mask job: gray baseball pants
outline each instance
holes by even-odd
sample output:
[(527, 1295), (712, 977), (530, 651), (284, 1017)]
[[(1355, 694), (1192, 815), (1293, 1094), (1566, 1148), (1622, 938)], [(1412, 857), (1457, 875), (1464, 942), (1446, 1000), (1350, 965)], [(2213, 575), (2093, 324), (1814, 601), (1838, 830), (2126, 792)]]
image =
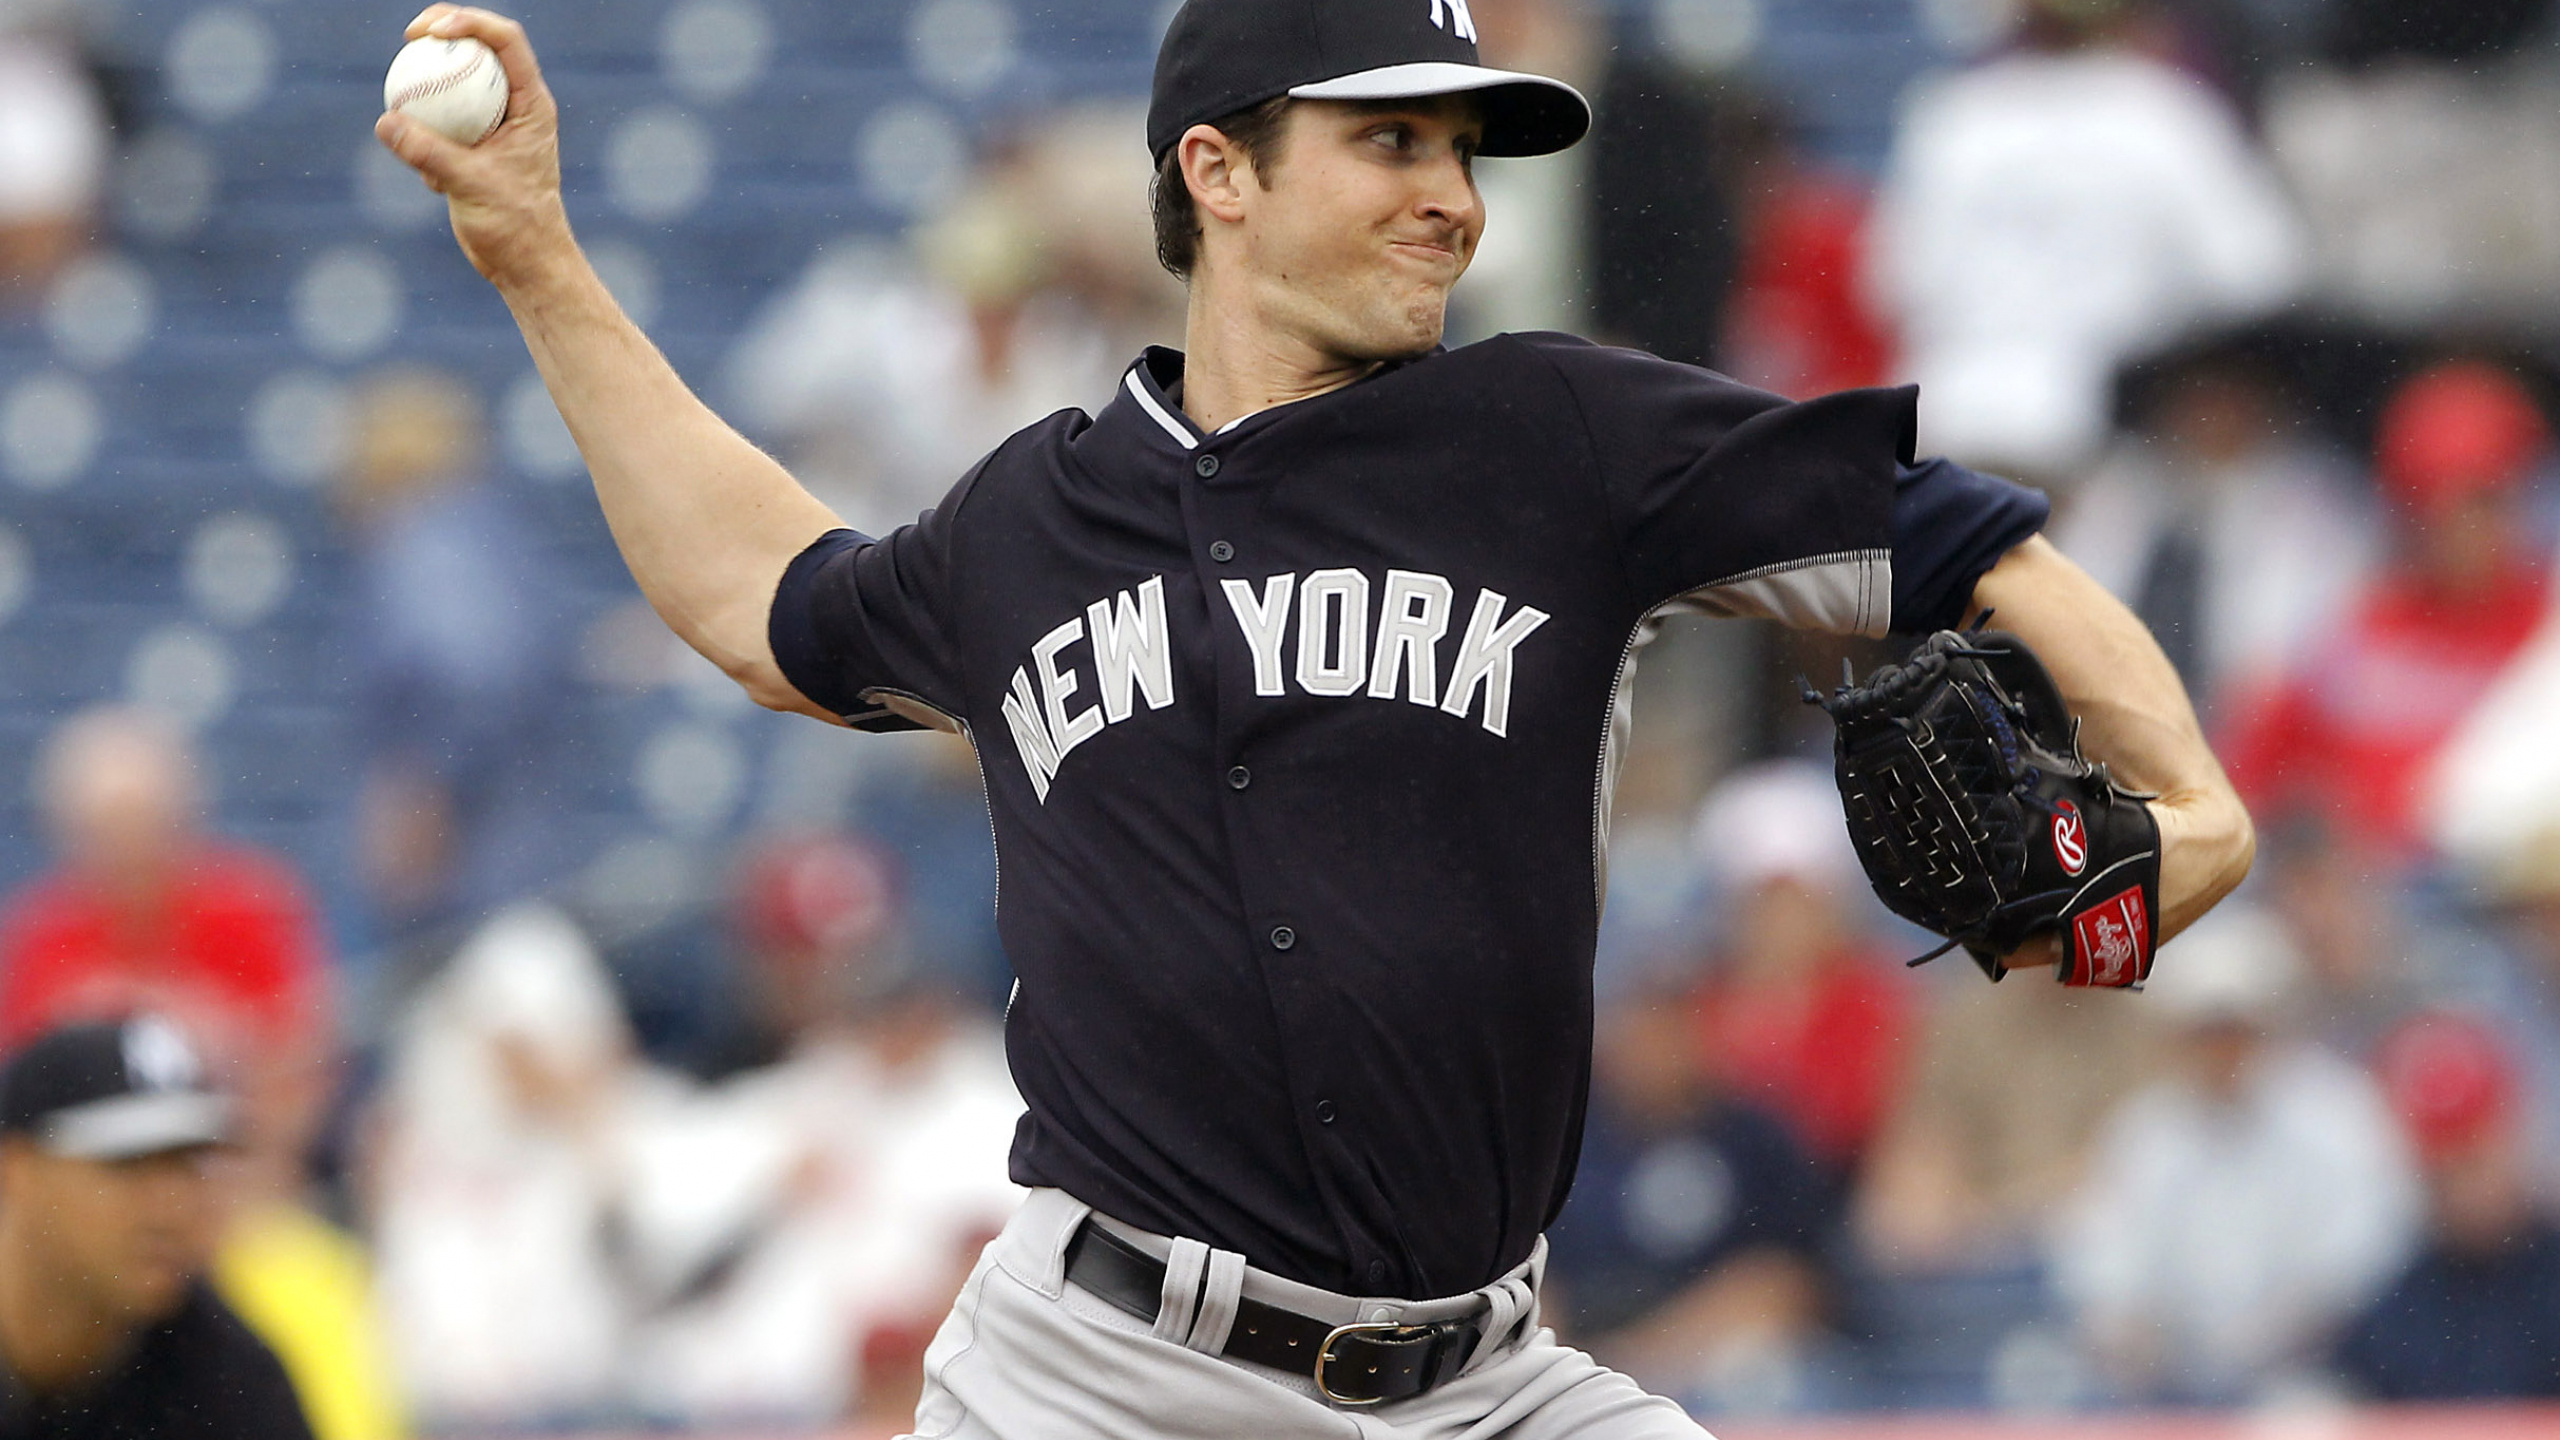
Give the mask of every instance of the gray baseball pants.
[[(1512, 1440), (1710, 1440), (1673, 1402), (1651, 1395), (1538, 1326), (1537, 1293), (1545, 1246), (1510, 1274), (1473, 1294), (1432, 1301), (1367, 1300), (1314, 1289), (1246, 1267), (1241, 1255), (1097, 1221), (1168, 1264), (1164, 1309), (1152, 1329), (1064, 1279), (1066, 1246), (1090, 1208), (1059, 1190), (1036, 1190), (982, 1255), (925, 1357), (925, 1386), (911, 1440)], [(1371, 1407), (1340, 1407), (1321, 1398), (1311, 1377), (1216, 1356), (1241, 1295), (1338, 1324), (1382, 1320), (1421, 1323), (1490, 1308), (1483, 1341), (1458, 1377), (1423, 1395)]]

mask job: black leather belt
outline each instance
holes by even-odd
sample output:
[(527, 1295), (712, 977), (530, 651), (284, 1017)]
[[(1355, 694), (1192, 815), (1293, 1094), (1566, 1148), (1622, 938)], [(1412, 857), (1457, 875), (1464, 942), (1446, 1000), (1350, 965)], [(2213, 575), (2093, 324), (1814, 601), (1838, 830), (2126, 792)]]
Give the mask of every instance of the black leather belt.
[[(1388, 1322), (1337, 1325), (1243, 1298), (1221, 1354), (1278, 1369), (1311, 1375), (1322, 1395), (1338, 1404), (1364, 1406), (1418, 1395), (1455, 1376), (1481, 1339), (1481, 1324), (1474, 1318), (1410, 1325)], [(1152, 1324), (1159, 1314), (1166, 1266), (1088, 1219), (1068, 1242), (1065, 1277), (1133, 1317)]]

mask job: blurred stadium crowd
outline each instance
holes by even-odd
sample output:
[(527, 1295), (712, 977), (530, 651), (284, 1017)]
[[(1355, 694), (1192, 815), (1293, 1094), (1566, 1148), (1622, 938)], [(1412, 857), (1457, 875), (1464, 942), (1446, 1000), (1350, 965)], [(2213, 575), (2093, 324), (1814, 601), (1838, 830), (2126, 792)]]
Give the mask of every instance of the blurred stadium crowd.
[[(1925, 946), (1866, 899), (1796, 681), (1886, 654), (1732, 623), (1673, 626), (1651, 655), (1617, 812), (1590, 1131), (1574, 1200), (1555, 1230), (1550, 1313), (1576, 1340), (1706, 1415), (2560, 1396), (2560, 626), (2553, 619), (2552, 341), (2560, 336), (2560, 41), (2550, 0), (1472, 0), (1488, 59), (1572, 78), (1600, 105), (1595, 139), (1562, 160), (1483, 165), (1492, 224), (1452, 337), (1556, 327), (1639, 345), (1791, 394), (1918, 380), (1924, 450), (2030, 478), (2056, 496), (2055, 538), (2154, 624), (2262, 824), (2259, 874), (2132, 998), (1898, 963)], [(623, 578), (569, 442), (507, 320), (369, 126), (405, 12), (320, 0), (0, 0), (0, 1048), (76, 1021), (148, 1010), (185, 1025), (243, 1101), (243, 1143), (219, 1159), (212, 1286), (279, 1353), (324, 1440), (628, 1426), (903, 1426), (923, 1347), (975, 1249), (1012, 1206), (993, 853), (965, 741), (845, 737), (758, 711), (672, 641)], [(1168, 8), (1153, 0), (522, 0), (565, 110), (571, 212), (615, 294), (716, 404), (865, 530), (910, 518), (1010, 429), (1069, 404), (1097, 409), (1140, 344), (1179, 341), (1181, 292), (1152, 267), (1136, 106)], [(10, 1134), (0, 1137), (0, 1313), (12, 1272)]]

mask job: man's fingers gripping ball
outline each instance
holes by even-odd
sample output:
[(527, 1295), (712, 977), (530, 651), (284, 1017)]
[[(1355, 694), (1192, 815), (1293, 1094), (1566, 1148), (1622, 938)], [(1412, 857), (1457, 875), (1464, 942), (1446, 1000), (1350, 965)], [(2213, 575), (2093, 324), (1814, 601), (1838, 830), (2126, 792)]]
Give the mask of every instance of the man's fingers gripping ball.
[(412, 40), (395, 57), (385, 78), (385, 112), (401, 114), (459, 145), (475, 146), (495, 132), (506, 118), (510, 88), (504, 67), (490, 45), (471, 37), (452, 39), (431, 36)]

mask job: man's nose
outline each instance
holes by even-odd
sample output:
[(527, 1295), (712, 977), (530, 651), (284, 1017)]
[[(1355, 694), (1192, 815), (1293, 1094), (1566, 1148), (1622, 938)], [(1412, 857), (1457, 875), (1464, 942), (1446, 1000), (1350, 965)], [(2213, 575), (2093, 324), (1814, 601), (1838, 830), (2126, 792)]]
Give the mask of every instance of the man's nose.
[(1461, 230), (1471, 229), (1480, 215), (1482, 202), (1465, 163), (1453, 155), (1430, 168), (1417, 209), (1419, 213)]

